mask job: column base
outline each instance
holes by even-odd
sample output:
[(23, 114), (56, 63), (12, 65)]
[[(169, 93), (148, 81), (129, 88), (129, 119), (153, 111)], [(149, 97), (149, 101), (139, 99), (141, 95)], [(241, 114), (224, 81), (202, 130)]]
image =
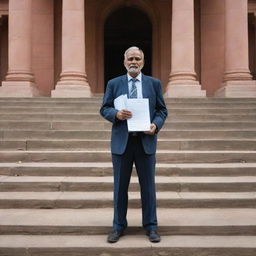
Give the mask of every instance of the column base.
[(0, 88), (0, 97), (39, 97), (40, 95), (35, 85), (35, 83), (28, 81), (4, 81), (3, 80), (2, 85)]
[(90, 88), (88, 84), (84, 85), (78, 84), (79, 85), (71, 84), (70, 85), (64, 84), (57, 84), (55, 90), (52, 90), (51, 95), (52, 98), (86, 98), (91, 97), (91, 92)]
[(167, 91), (166, 89), (165, 97), (170, 98), (183, 98), (202, 97), (206, 97), (206, 91), (201, 89), (201, 85), (197, 84), (190, 84), (192, 85), (186, 84), (187, 85), (181, 84), (171, 84), (167, 86)]
[(224, 85), (216, 91), (214, 96), (217, 97), (221, 97), (238, 98), (243, 97), (252, 98), (256, 97), (256, 81), (254, 80), (248, 81), (244, 80), (246, 81), (228, 81), (222, 84)]

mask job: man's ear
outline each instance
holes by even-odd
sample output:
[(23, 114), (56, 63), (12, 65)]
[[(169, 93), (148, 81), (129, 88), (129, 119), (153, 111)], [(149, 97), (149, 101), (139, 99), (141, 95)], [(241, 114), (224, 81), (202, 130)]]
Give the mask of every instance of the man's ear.
[(125, 58), (123, 62), (125, 69), (126, 67), (126, 65)]

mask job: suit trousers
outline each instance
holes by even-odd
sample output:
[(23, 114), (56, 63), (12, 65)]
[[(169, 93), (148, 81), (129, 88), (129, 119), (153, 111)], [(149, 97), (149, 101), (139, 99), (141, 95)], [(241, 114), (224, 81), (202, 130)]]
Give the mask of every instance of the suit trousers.
[(128, 190), (134, 162), (136, 168), (140, 186), (142, 213), (142, 221), (143, 227), (147, 230), (156, 230), (157, 226), (156, 203), (155, 174), (155, 167), (156, 159), (155, 154), (150, 154), (152, 155), (145, 154), (142, 143), (140, 133), (136, 136), (129, 135), (128, 142), (124, 154), (120, 155), (112, 154), (112, 158), (114, 174), (114, 213), (113, 228), (117, 230), (121, 230), (126, 228), (128, 224), (127, 221)]

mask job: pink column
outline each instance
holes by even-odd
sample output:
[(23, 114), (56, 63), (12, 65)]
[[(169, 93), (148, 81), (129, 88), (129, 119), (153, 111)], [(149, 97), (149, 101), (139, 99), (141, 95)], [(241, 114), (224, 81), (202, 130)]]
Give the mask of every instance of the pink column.
[(197, 80), (195, 71), (194, 40), (194, 0), (172, 0), (172, 43), (171, 47), (172, 51), (171, 56), (171, 60), (172, 66), (166, 93), (166, 97), (202, 97), (206, 96), (205, 91), (202, 91), (198, 81)]
[(37, 91), (35, 87), (34, 80), (34, 76), (32, 72), (32, 24), (31, 20), (32, 14), (32, 0), (9, 0), (9, 55), (8, 72), (6, 77), (6, 81), (3, 81), (2, 86), (0, 90), (0, 97), (31, 97), (37, 95)]
[(55, 90), (52, 91), (52, 97), (87, 97), (91, 96), (90, 88), (87, 80), (87, 76), (85, 70), (85, 9), (84, 0), (63, 0), (62, 27), (62, 70), (59, 81), (56, 86)]
[(247, 1), (243, 0), (225, 0), (225, 70), (223, 80), (223, 84), (221, 88), (215, 93), (216, 96), (225, 97), (256, 97), (256, 82), (252, 80), (252, 77), (249, 71), (248, 41), (248, 10)]

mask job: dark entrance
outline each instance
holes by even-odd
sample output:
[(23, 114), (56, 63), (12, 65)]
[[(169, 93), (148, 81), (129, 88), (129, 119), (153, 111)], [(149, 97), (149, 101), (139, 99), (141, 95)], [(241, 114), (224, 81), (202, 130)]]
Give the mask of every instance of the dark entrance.
[(0, 19), (0, 77), (1, 81), (4, 81), (8, 70), (8, 16), (2, 16)]
[(151, 75), (152, 49), (152, 25), (150, 21), (148, 16), (143, 12), (136, 8), (129, 7), (125, 7), (119, 9), (111, 14), (107, 19), (105, 23), (104, 30), (104, 66), (105, 74), (104, 72), (105, 85), (108, 80), (117, 76), (122, 75), (126, 73), (126, 69), (123, 65), (124, 54), (125, 50), (131, 46), (137, 46), (142, 49), (145, 55), (145, 65), (143, 69), (143, 73), (147, 75)]
[(252, 75), (254, 80), (256, 79), (256, 19), (253, 13), (249, 13), (248, 16), (248, 25), (249, 43), (249, 65), (250, 71)]

